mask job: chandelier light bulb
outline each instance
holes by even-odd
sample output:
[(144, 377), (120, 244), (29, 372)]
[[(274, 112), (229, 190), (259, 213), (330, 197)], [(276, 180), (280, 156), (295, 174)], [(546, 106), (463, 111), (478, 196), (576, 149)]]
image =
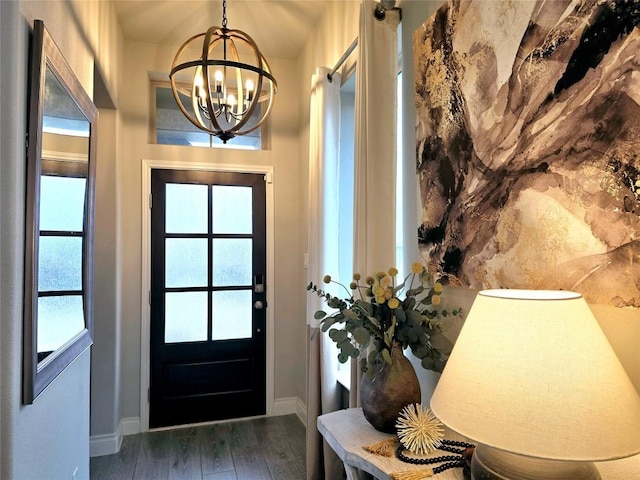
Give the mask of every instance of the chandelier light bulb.
[(253, 96), (254, 82), (250, 79), (248, 79), (245, 84), (246, 91), (246, 97), (247, 101), (251, 101)]

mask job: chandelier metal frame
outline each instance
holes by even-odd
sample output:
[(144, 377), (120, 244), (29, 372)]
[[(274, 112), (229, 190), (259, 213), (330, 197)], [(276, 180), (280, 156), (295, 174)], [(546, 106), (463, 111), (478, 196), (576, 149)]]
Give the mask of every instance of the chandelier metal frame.
[[(173, 95), (180, 109), (190, 122), (198, 128), (218, 137), (225, 143), (233, 137), (250, 133), (262, 125), (270, 113), (277, 88), (277, 83), (265, 58), (252, 38), (242, 31), (227, 28), (226, 0), (223, 0), (223, 12), (222, 27), (212, 26), (206, 32), (195, 35), (182, 44), (175, 55), (169, 76)], [(201, 57), (195, 60), (181, 61), (183, 52), (196, 43), (202, 37)], [(265, 103), (258, 121), (255, 125), (247, 125), (260, 103)], [(251, 53), (253, 64), (240, 61), (240, 51), (247, 52), (247, 46)], [(192, 70), (190, 86), (186, 87), (177, 78)], [(186, 108), (179, 93), (190, 98), (192, 113)], [(215, 53), (221, 48), (222, 58), (215, 58)]]

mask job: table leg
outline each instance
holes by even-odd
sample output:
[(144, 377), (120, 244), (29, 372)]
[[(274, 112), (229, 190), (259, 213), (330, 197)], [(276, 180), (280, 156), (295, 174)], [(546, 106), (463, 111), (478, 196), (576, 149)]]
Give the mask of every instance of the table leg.
[(374, 479), (373, 476), (354, 467), (344, 464), (346, 475), (346, 480), (367, 480)]

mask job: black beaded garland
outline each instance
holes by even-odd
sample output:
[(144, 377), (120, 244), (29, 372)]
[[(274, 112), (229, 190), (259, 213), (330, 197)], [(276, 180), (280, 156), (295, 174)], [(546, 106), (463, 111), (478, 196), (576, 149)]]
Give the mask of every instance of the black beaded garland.
[(428, 458), (417, 458), (409, 457), (404, 454), (404, 447), (401, 443), (396, 450), (396, 457), (400, 460), (404, 462), (416, 465), (425, 465), (439, 463), (443, 464), (432, 469), (434, 474), (440, 473), (448, 469), (467, 466), (471, 454), (469, 450), (475, 448), (475, 445), (465, 442), (450, 440), (442, 440), (437, 449), (456, 454), (454, 455), (446, 455)]

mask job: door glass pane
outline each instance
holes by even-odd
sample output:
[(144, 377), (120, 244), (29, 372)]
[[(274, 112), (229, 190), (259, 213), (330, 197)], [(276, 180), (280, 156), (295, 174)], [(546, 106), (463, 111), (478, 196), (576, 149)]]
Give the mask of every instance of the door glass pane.
[(236, 290), (234, 291), (219, 291), (213, 292), (213, 302), (212, 336), (213, 340), (218, 340), (248, 338), (252, 337), (252, 290)]
[(166, 287), (188, 287), (207, 286), (208, 274), (208, 260), (207, 239), (184, 239), (166, 238), (165, 281)]
[(40, 202), (40, 230), (71, 231), (83, 232), (86, 179), (43, 175), (41, 179)]
[(181, 184), (166, 184), (165, 197), (166, 195), (166, 233), (208, 233), (208, 187), (205, 185)]
[(252, 234), (252, 187), (229, 186), (215, 185), (212, 188), (212, 206), (213, 210), (212, 221), (212, 232), (218, 234), (223, 233)]
[(213, 286), (229, 286), (252, 285), (252, 239), (213, 239)]
[(82, 248), (83, 238), (77, 237), (41, 236), (39, 240), (38, 271), (38, 291), (82, 290)]
[(37, 352), (49, 352), (54, 351), (83, 330), (85, 326), (82, 295), (72, 295), (70, 296), (64, 296), (42, 297), (38, 298), (38, 314), (37, 347)]
[(165, 343), (171, 343), (197, 341), (207, 341), (207, 315), (208, 311), (207, 292), (167, 292), (165, 298)]

